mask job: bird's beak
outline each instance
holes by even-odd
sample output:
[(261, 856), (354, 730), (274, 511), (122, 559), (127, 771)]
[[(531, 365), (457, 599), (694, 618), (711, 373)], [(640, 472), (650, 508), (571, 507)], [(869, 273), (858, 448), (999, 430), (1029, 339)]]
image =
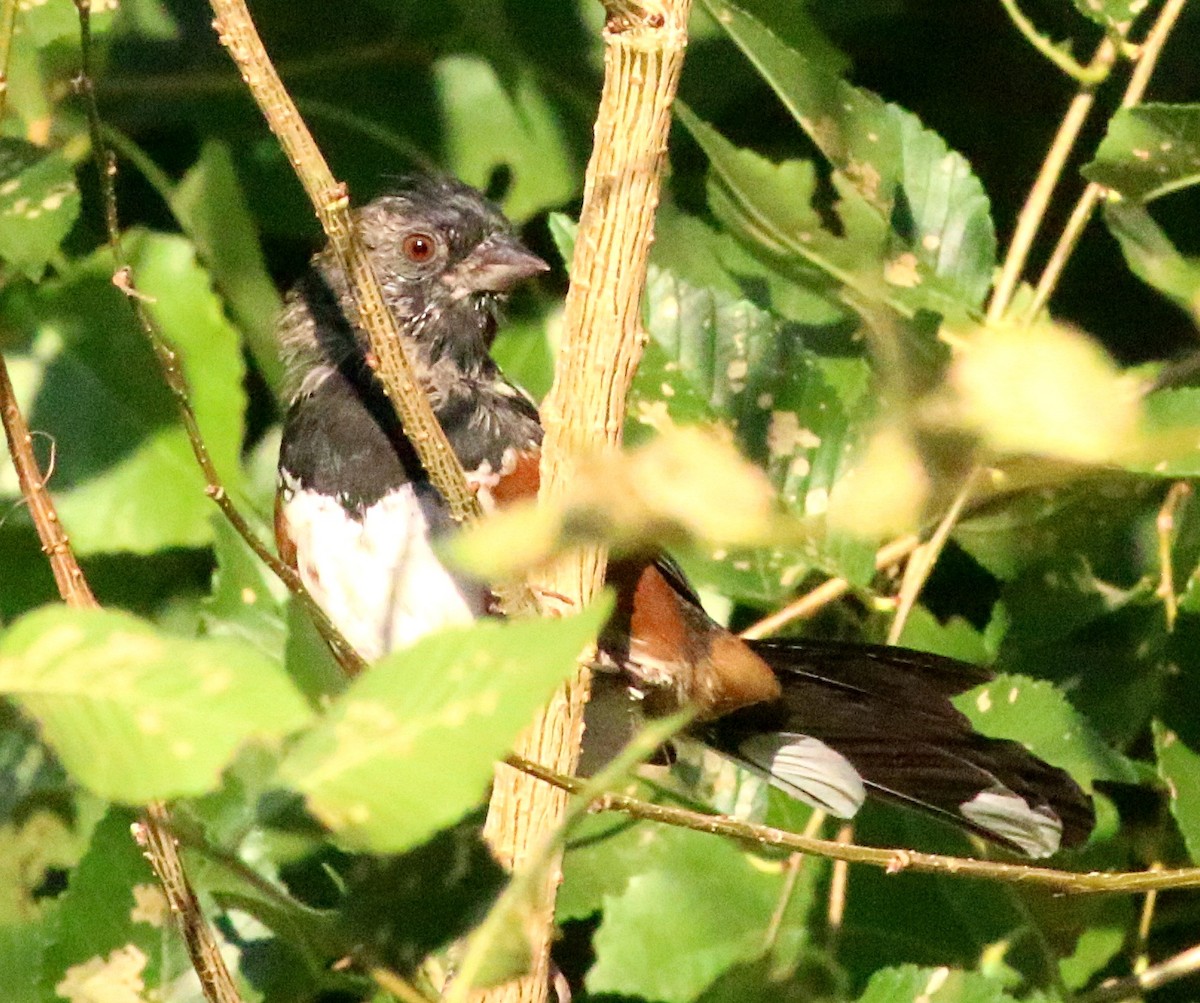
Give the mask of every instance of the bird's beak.
[(490, 238), (480, 245), (463, 260), (455, 271), (458, 283), (474, 292), (486, 292), (501, 293), (506, 292), (519, 282), (549, 270), (550, 266), (539, 257), (526, 249), (512, 237), (498, 235)]

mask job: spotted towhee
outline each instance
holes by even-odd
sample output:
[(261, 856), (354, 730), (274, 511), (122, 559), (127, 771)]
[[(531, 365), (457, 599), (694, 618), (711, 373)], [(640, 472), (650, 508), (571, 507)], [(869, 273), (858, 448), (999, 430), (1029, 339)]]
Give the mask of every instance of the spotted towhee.
[[(743, 641), (710, 619), (677, 567), (661, 559), (616, 561), (608, 573), (618, 604), (600, 639), (597, 669), (648, 713), (670, 712), (686, 702), (698, 709), (692, 736), (769, 778), (780, 789), (843, 818), (853, 816), (868, 794), (916, 807), (1035, 858), (1084, 841), (1095, 823), (1091, 801), (1066, 773), (1032, 756), (1021, 744), (979, 736), (948, 698), (989, 679), (986, 670), (905, 649), (800, 641)], [(363, 657), (371, 660), (439, 628), (466, 623), (491, 609), (487, 586), (441, 564), (430, 541), (451, 526), (447, 510), (420, 465), (369, 365), (363, 336), (354, 328), (347, 281), (329, 252), (322, 252), (290, 295), (279, 327), (294, 385), (282, 440), (276, 525), (280, 552), (294, 564), (313, 595)], [(535, 403), (503, 375), (489, 354), (500, 304), (513, 285), (548, 269), (545, 263), (522, 246), (501, 213), (472, 189), (454, 180), (424, 178), (369, 203), (356, 220), (423, 387), (485, 508), (536, 491), (541, 428)]]

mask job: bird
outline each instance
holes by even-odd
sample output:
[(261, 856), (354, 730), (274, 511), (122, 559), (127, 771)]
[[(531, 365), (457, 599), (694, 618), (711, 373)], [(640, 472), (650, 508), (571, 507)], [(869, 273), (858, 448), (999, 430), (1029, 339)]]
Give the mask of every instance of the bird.
[[(1064, 770), (1044, 762), (1016, 741), (981, 736), (949, 699), (993, 678), (987, 670), (952, 659), (896, 647), (801, 639), (743, 640), (709, 617), (679, 567), (665, 554), (633, 554), (611, 560), (607, 580), (615, 593), (615, 610), (597, 640), (594, 678), (647, 718), (692, 708), (689, 736), (766, 778), (788, 794), (840, 818), (853, 817), (869, 795), (918, 809), (1018, 853), (1038, 859), (1086, 842), (1095, 822), (1091, 799)], [(496, 614), (489, 585), (443, 563), (434, 543), (454, 527), (447, 506), (425, 473), (372, 368), (366, 336), (356, 327), (349, 283), (331, 251), (325, 248), (287, 295), (278, 328), (290, 386), (280, 450), (275, 526), (279, 551), (358, 653), (369, 662), (438, 630)], [(410, 177), (355, 211), (355, 223), (421, 384), (485, 511), (536, 493), (542, 432), (536, 402), (505, 376), (490, 354), (506, 297), (516, 285), (550, 268), (522, 244), (509, 220), (476, 190), (449, 176)]]

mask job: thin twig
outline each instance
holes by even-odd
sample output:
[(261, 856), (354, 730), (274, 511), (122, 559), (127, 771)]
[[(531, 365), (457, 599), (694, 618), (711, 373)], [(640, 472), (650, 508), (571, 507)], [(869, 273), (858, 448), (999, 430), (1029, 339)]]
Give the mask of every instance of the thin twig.
[(1015, 0), (1001, 0), (1001, 4), (1016, 28), (1037, 51), (1057, 67), (1082, 85), (1091, 87), (1101, 82), (1107, 76), (1107, 69), (1098, 68), (1093, 60), (1085, 66), (1076, 61), (1061, 44), (1057, 44), (1041, 33), (1033, 23), (1018, 7)]
[[(902, 872), (931, 873), (1045, 887), (1066, 894), (1092, 894), (1105, 893), (1138, 894), (1154, 889), (1181, 889), (1200, 888), (1200, 868), (1130, 872), (1072, 872), (1048, 867), (961, 858), (897, 848), (875, 848), (807, 837), (796, 833), (729, 817), (651, 803), (622, 794), (609, 793), (591, 802), (591, 811), (615, 811), (630, 817), (807, 853), (819, 857), (884, 868), (890, 875)], [(508, 757), (509, 764), (574, 796), (586, 793), (586, 783), (574, 777), (562, 775), (519, 757)]]
[[(61, 598), (72, 608), (95, 609), (99, 606), (76, 560), (32, 450), (32, 437), (17, 403), (4, 358), (0, 355), (0, 414), (19, 483), (44, 551), (48, 555)], [(219, 948), (184, 874), (177, 848), (165, 826), (166, 806), (156, 803), (149, 806), (139, 831), (152, 866), (159, 878), (185, 940), (191, 960), (209, 1003), (241, 1003), (234, 984), (220, 957)]]
[[(811, 616), (823, 607), (845, 595), (850, 590), (850, 584), (845, 578), (837, 577), (828, 580), (774, 613), (769, 615), (742, 631), (740, 636), (747, 639), (758, 639), (775, 633), (791, 622)], [(914, 551), (920, 544), (920, 539), (913, 534), (892, 541), (880, 548), (875, 557), (875, 568), (881, 571), (894, 566)]]
[[(806, 859), (804, 853), (794, 852), (788, 858), (783, 884), (764, 937), (763, 953), (771, 952), (775, 947)], [(814, 809), (802, 833), (808, 837), (815, 837), (824, 824), (828, 816), (824, 810)]]
[(1175, 588), (1173, 551), (1177, 529), (1177, 518), (1180, 508), (1191, 495), (1192, 489), (1190, 482), (1177, 480), (1169, 489), (1156, 517), (1156, 535), (1158, 546), (1159, 568), (1159, 583), (1155, 594), (1163, 601), (1167, 630), (1173, 632), (1178, 614), (1179, 599)]
[(956, 494), (951, 504), (928, 541), (915, 550), (906, 567), (899, 591), (897, 608), (888, 632), (887, 643), (893, 645), (898, 643), (910, 613), (916, 602), (970, 496), (979, 471), (979, 467), (973, 467)]
[(336, 181), (265, 50), (243, 0), (211, 0), (216, 34), (240, 70), (256, 102), (287, 155), (312, 204), (352, 292), (360, 328), (368, 335), (371, 359), (381, 383), (396, 410), (407, 439), (412, 442), (422, 464), (456, 521), (479, 516), (482, 512), (476, 495), (469, 489), (463, 469), (416, 378), (392, 311), (388, 308), (368, 256), (353, 223), (346, 184)]
[(259, 538), (228, 494), (212, 460), (191, 404), (186, 380), (181, 371), (177, 354), (161, 335), (134, 284), (133, 276), (122, 249), (115, 189), (117, 164), (115, 156), (105, 143), (90, 70), (90, 10), (87, 0), (76, 0), (81, 26), (81, 70), (74, 83), (84, 99), (93, 153), (101, 185), (106, 232), (114, 264), (113, 284), (125, 294), (139, 325), (152, 347), (164, 378), (179, 411), (192, 452), (206, 482), (206, 493), (245, 542), (299, 600), (347, 674), (354, 675), (365, 667), (363, 659), (344, 638), (322, 608), (311, 598), (297, 573), (273, 553)]
[[(1049, 300), (1074, 249), (1097, 204), (1103, 196), (1105, 188), (1092, 181), (1084, 189), (1063, 231), (1039, 280), (1033, 297), (1024, 315), (1026, 321), (1032, 320)], [(1141, 102), (1166, 42), (1188, 0), (1167, 0), (1139, 49), (1135, 65), (1121, 102), (1121, 108), (1130, 108)]]
[(1123, 978), (1108, 981), (1089, 993), (1076, 997), (1076, 1003), (1115, 1003), (1133, 996), (1138, 996), (1200, 971), (1200, 944), (1183, 951), (1160, 963), (1146, 968), (1143, 972)]
[(0, 120), (4, 116), (7, 104), (9, 60), (15, 26), (15, 20), (18, 7), (18, 0), (0, 0)]
[[(994, 323), (1000, 320), (1007, 309), (1025, 266), (1030, 250), (1044, 219), (1045, 213), (1071, 151), (1077, 141), (1083, 125), (1095, 102), (1096, 84), (1088, 83), (1076, 94), (1061, 122), (1018, 217), (1001, 272), (994, 289), (987, 313), (987, 321)], [(1116, 59), (1117, 47), (1113, 39), (1106, 37), (1097, 48), (1088, 66), (1102, 72), (1101, 79), (1108, 74)]]

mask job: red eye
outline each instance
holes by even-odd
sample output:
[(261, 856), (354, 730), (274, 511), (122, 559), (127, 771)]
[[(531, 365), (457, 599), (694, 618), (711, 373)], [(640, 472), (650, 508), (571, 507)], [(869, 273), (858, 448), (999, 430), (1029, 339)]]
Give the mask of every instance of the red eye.
[(436, 244), (433, 237), (424, 233), (412, 233), (404, 238), (401, 249), (406, 258), (415, 263), (422, 264), (432, 259), (436, 250)]

